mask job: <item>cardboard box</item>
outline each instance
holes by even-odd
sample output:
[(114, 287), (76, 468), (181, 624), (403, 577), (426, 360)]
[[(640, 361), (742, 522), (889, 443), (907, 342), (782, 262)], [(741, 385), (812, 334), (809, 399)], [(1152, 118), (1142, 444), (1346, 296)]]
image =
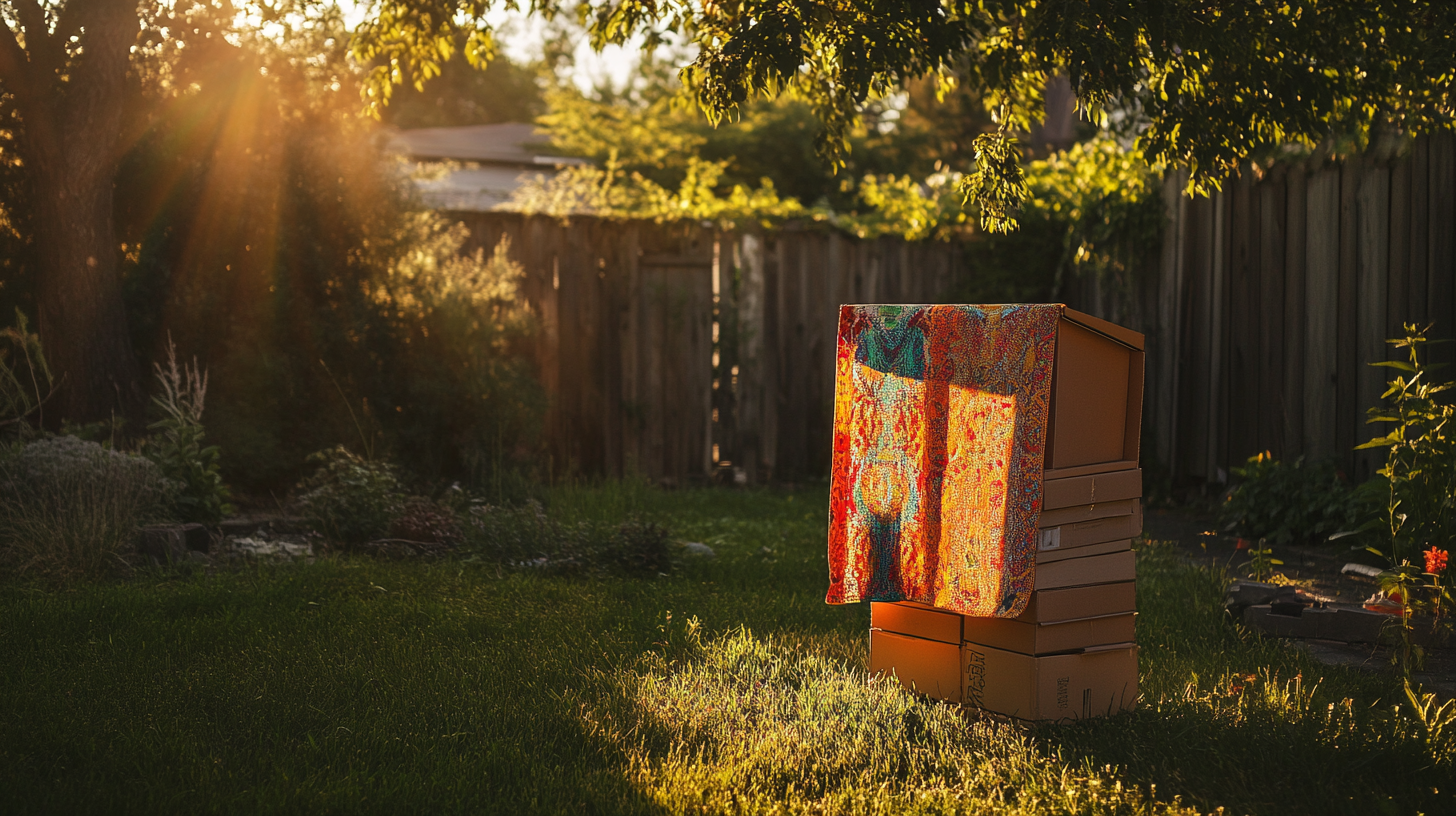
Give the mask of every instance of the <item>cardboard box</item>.
[(1096, 504), (1067, 507), (1041, 511), (1038, 521), (1038, 528), (1047, 528), (1106, 518), (1140, 515), (1140, 499), (1128, 499), (1126, 500), (1102, 502)]
[(1067, 559), (1036, 565), (1034, 586), (1036, 590), (1130, 581), (1135, 579), (1135, 555), (1129, 550), (1118, 552)]
[(1057, 623), (1032, 623), (1015, 620), (988, 618), (966, 618), (964, 622), (964, 639), (968, 643), (1029, 655), (1041, 655), (1065, 652), (1082, 651), (1090, 647), (1131, 643), (1135, 638), (1135, 612), (1116, 615)]
[(939, 699), (958, 703), (962, 700), (961, 646), (875, 629), (870, 631), (870, 672), (880, 674), (892, 674), (908, 689)]
[(1134, 612), (1136, 608), (1135, 583), (1130, 581), (1116, 583), (1038, 590), (1034, 591), (1026, 610), (1013, 620), (1025, 622), (1042, 623), (1060, 622)]
[(962, 642), (962, 614), (921, 604), (902, 602), (871, 602), (871, 628), (957, 645)]
[(1143, 336), (1137, 333), (1068, 308), (1059, 324), (1044, 469), (1055, 471), (1139, 460), (1144, 363)]
[(1106, 715), (1134, 709), (1138, 694), (1137, 647), (1132, 645), (1069, 654), (1035, 657), (967, 642), (962, 649), (964, 685), (962, 699), (966, 705), (1030, 721), (1071, 721)]
[(1131, 538), (1113, 541), (1101, 542), (1074, 548), (1056, 548), (1038, 551), (1035, 558), (1037, 566), (1070, 559), (1121, 552), (1130, 550), (1131, 544)]
[(1047, 510), (1082, 505), (1092, 505), (1101, 502), (1115, 501), (1140, 497), (1142, 492), (1142, 474), (1140, 469), (1134, 469), (1068, 478), (1047, 479), (1044, 473), (1042, 509)]
[(1038, 559), (1042, 553), (1070, 550), (1086, 546), (1136, 537), (1142, 531), (1136, 522), (1141, 518), (1137, 513), (1082, 522), (1039, 528), (1037, 535)]

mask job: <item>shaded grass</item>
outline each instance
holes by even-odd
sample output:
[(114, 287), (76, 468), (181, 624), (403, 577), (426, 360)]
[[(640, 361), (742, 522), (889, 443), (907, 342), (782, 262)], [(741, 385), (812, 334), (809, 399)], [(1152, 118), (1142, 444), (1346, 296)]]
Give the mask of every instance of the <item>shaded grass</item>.
[(1181, 565), (1158, 546), (1139, 554), (1143, 705), (1131, 715), (1073, 726), (1024, 729), (966, 717), (863, 675), (868, 609), (825, 606), (824, 492), (659, 491), (620, 486), (555, 491), (546, 507), (564, 521), (616, 521), (628, 515), (668, 523), (680, 539), (707, 542), (719, 557), (684, 560), (672, 576), (644, 579), (536, 575), (487, 563), (389, 563), (345, 558), (211, 576), (165, 576), (62, 593), (7, 587), (0, 597), (0, 812), (23, 812), (846, 812), (1151, 813), (1192, 808), (1247, 813), (1442, 812), (1454, 789), (1450, 765), (1437, 767), (1413, 723), (1393, 712), (1395, 681), (1322, 666), (1229, 624), (1218, 609), (1216, 577)]

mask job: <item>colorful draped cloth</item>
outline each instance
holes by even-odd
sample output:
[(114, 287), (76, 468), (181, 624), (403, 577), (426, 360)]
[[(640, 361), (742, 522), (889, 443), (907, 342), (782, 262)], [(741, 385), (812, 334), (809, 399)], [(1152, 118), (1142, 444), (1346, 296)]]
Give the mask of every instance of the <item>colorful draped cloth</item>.
[(829, 545), (830, 581), (828, 603), (909, 600), (977, 616), (1014, 617), (1024, 611), (1033, 589), (1036, 526), (1041, 504), (1045, 433), (1060, 305), (974, 306), (842, 306), (838, 331)]

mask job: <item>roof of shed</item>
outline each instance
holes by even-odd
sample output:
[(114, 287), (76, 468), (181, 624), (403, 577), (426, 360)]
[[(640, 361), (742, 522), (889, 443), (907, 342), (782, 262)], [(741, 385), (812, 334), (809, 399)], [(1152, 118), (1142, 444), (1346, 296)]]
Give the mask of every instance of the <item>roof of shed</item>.
[(487, 125), (413, 129), (396, 131), (390, 136), (388, 149), (418, 159), (443, 159), (523, 166), (553, 166), (583, 164), (583, 159), (556, 156), (546, 153), (550, 140), (549, 134), (529, 123), (502, 123)]

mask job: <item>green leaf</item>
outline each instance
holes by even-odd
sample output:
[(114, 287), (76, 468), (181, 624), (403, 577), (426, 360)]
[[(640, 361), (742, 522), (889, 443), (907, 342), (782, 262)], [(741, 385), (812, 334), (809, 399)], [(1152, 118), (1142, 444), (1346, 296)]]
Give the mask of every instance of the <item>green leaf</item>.
[(1372, 367), (1383, 367), (1396, 369), (1413, 373), (1417, 371), (1416, 367), (1408, 363), (1400, 361), (1381, 361), (1368, 364)]

